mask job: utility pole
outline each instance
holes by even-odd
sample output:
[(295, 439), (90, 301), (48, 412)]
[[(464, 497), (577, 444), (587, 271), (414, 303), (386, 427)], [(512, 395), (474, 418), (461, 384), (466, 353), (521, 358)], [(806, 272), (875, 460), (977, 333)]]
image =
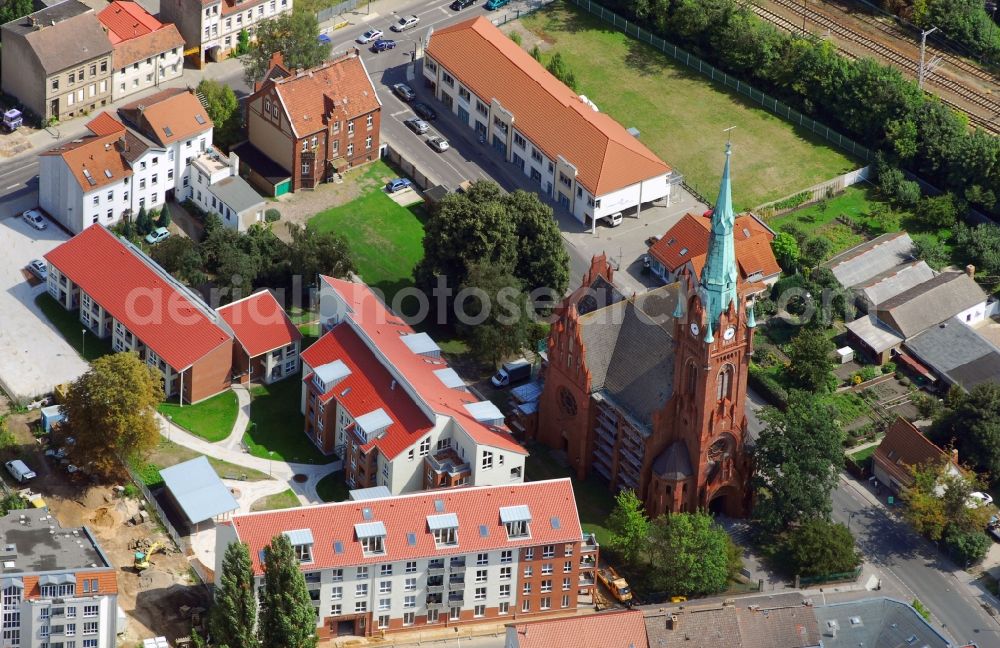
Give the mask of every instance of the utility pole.
[(807, 36), (806, 21), (806, 17), (807, 17), (806, 13), (807, 11), (806, 0), (803, 0), (802, 9), (802, 15), (803, 19), (802, 32), (803, 37)]
[(923, 31), (921, 33), (920, 56), (920, 60), (918, 72), (918, 88), (922, 88), (926, 74), (925, 65), (925, 53), (927, 36), (929, 35), (938, 29), (937, 27), (933, 27), (929, 30)]

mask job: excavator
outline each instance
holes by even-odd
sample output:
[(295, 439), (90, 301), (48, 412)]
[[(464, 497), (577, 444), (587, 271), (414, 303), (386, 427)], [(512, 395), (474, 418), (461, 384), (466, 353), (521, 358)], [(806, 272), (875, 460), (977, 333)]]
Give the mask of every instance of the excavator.
[(134, 568), (138, 574), (149, 568), (151, 564), (149, 560), (151, 556), (165, 550), (165, 546), (161, 542), (157, 541), (152, 544), (144, 551), (136, 551), (134, 555)]

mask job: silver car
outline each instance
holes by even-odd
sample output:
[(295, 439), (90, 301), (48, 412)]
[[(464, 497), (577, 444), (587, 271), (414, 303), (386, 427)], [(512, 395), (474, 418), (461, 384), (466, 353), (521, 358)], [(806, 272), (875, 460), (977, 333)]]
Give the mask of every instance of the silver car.
[(47, 265), (45, 261), (40, 259), (34, 259), (28, 265), (29, 271), (44, 282), (47, 280)]
[(418, 134), (422, 134), (427, 133), (430, 127), (427, 122), (416, 117), (413, 117), (408, 119), (404, 120), (405, 125)]
[(40, 211), (33, 209), (28, 209), (22, 213), (22, 218), (33, 227), (38, 230), (42, 230), (46, 229), (47, 225)]
[(447, 151), (450, 147), (448, 141), (444, 138), (439, 136), (435, 136), (428, 139), (428, 144), (436, 151), (440, 153)]

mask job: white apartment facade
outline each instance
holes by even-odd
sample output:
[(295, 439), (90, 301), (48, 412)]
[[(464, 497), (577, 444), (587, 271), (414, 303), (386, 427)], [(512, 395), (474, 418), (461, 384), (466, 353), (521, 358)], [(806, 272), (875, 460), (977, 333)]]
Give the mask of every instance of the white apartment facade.
[(182, 77), (183, 71), (183, 46), (179, 45), (173, 48), (115, 68), (112, 75), (112, 100), (117, 101), (127, 96), (153, 88)]
[(184, 38), (188, 54), (198, 54), (201, 63), (224, 60), (237, 46), (240, 32), (245, 28), (252, 41), (256, 27), (260, 22), (292, 11), (294, 0), (246, 0), (242, 1), (218, 0), (203, 2), (199, 0), (164, 0), (160, 7), (160, 17), (164, 20), (175, 24)]

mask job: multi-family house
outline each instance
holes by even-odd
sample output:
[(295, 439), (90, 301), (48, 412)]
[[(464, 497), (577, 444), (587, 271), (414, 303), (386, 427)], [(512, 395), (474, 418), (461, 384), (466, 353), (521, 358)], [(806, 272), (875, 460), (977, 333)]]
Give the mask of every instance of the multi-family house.
[(385, 305), (366, 284), (320, 277), (320, 320), (324, 336), (302, 353), (303, 377), (301, 409), (305, 417), (305, 434), (324, 453), (338, 452), (344, 459), (345, 481), (353, 488), (385, 486), (393, 493), (466, 485), (498, 485), (522, 482), (526, 450), (516, 442), (504, 424), (502, 412), (491, 402), (482, 400), (467, 389), (461, 377), (448, 365), (435, 341), (425, 333), (418, 333)]
[(231, 542), (248, 544), (258, 592), (263, 585), (262, 549), (276, 536), (284, 533), (294, 547), (316, 612), (316, 627), (322, 639), (347, 634), (364, 636), (412, 629), (454, 627), (480, 622), (535, 618), (548, 614), (575, 614), (582, 597), (590, 597), (599, 548), (593, 537), (583, 535), (569, 478), (503, 486), (477, 487), (355, 500), (288, 510), (237, 515), (217, 527), (215, 577), (222, 574), (222, 557)]
[(488, 20), (482, 17), (453, 24), (433, 32), (425, 49), (422, 68), (424, 80), (431, 85), (435, 97), (466, 126), (475, 130), (479, 137), (535, 183), (539, 192), (550, 198), (583, 223), (592, 225), (600, 218), (631, 209), (640, 209), (643, 204), (669, 197), (671, 169), (622, 125), (598, 110), (594, 103), (568, 88)]
[(178, 195), (179, 199), (190, 199), (205, 212), (217, 215), (224, 226), (244, 233), (252, 224), (263, 222), (266, 202), (239, 174), (239, 160), (235, 151), (225, 156), (217, 149), (213, 147), (192, 160), (189, 182)]
[(186, 55), (196, 55), (199, 66), (206, 62), (224, 60), (238, 44), (240, 32), (245, 30), (252, 40), (256, 27), (260, 22), (292, 11), (293, 0), (164, 0), (160, 5), (160, 19), (175, 23), (186, 43)]
[(128, 95), (158, 86), (162, 83), (179, 78), (183, 72), (183, 39), (174, 24), (163, 24), (135, 2), (128, 0), (113, 0), (98, 14), (98, 18), (107, 31), (107, 36), (113, 47), (112, 99), (116, 101)]
[(242, 383), (253, 381), (267, 384), (298, 374), (300, 367), (300, 344), (302, 336), (270, 290), (263, 290), (250, 296), (220, 307), (216, 310), (233, 331), (237, 343), (234, 347), (233, 371), (235, 379)]
[(60, 120), (97, 110), (112, 100), (112, 69), (113, 47), (93, 9), (78, 0), (66, 0), (5, 24), (0, 31), (3, 47), (3, 56), (0, 60), (0, 72), (4, 92), (17, 98), (26, 107), (45, 121), (52, 119)]
[(114, 352), (132, 351), (163, 375), (165, 395), (169, 398), (180, 395), (185, 402), (198, 402), (225, 390), (231, 383), (233, 356), (233, 334), (223, 318), (202, 301), (198, 295), (178, 282), (134, 245), (114, 235), (101, 224), (91, 226), (45, 255), (48, 266), (47, 290), (66, 311), (79, 310), (79, 318), (88, 335), (110, 340)]
[(117, 640), (117, 570), (86, 527), (63, 528), (45, 508), (12, 511), (0, 519), (0, 537), (4, 538), (0, 550), (0, 575), (2, 634), (2, 645), (24, 648), (49, 648), (53, 646), (77, 646), (81, 648), (115, 648)]
[[(249, 145), (256, 150), (248, 159), (264, 156), (288, 172), (292, 190), (311, 189), (336, 173), (378, 159), (381, 104), (358, 50), (354, 49), (313, 69), (289, 71), (279, 63), (273, 64), (265, 79), (247, 101), (247, 133)], [(277, 187), (269, 186), (271, 195), (278, 193)]]

